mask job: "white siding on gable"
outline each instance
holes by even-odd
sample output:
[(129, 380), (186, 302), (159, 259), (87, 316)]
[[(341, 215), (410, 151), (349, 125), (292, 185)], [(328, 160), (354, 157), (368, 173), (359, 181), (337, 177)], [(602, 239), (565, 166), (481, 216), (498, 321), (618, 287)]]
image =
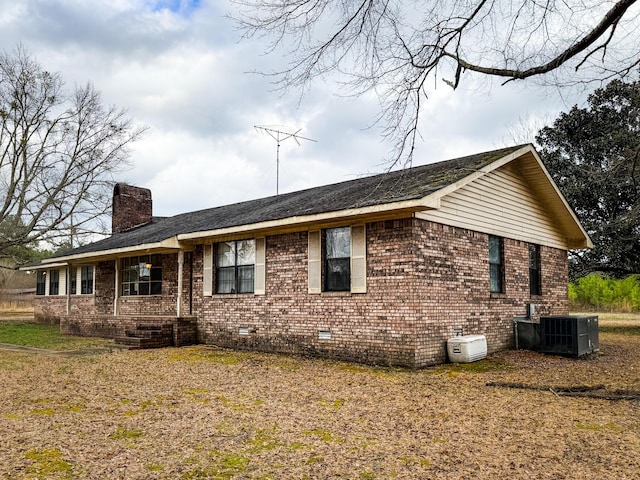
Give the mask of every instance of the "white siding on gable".
[(416, 213), (417, 218), (467, 229), (567, 250), (567, 241), (552, 215), (531, 189), (522, 175), (513, 164), (508, 164), (475, 180), (459, 189), (443, 197), (439, 209)]

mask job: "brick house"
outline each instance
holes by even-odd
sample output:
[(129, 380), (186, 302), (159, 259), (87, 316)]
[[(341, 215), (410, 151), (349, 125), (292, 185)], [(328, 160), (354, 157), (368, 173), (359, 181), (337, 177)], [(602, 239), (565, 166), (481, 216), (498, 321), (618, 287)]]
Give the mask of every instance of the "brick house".
[(174, 345), (197, 342), (239, 349), (313, 355), (368, 363), (421, 367), (446, 361), (446, 339), (457, 334), (485, 334), (490, 353), (513, 346), (513, 316), (525, 314), (528, 304), (535, 304), (535, 315), (567, 314), (568, 249), (590, 248), (591, 241), (549, 175), (532, 146), (524, 145), (296, 192), (163, 218), (153, 217), (150, 190), (119, 184), (114, 187), (112, 236), (45, 260), (38, 267), (35, 307), (37, 317), (59, 320), (63, 333), (121, 338), (137, 327), (167, 326)]

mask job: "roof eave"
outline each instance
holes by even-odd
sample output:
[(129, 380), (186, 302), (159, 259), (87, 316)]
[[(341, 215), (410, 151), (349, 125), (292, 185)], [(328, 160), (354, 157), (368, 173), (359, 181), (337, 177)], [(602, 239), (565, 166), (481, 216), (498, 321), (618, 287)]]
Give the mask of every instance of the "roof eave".
[(210, 230), (179, 234), (177, 237), (180, 242), (237, 234), (278, 229), (284, 229), (293, 227), (302, 228), (310, 225), (327, 223), (350, 219), (368, 219), (385, 216), (390, 214), (409, 213), (437, 208), (439, 202), (426, 198), (417, 199), (342, 210), (309, 215), (295, 216), (281, 219)]
[(57, 257), (43, 260), (41, 268), (49, 268), (54, 266), (60, 262), (66, 262), (64, 265), (71, 263), (91, 260), (95, 261), (97, 259), (122, 256), (123, 255), (143, 251), (151, 253), (167, 251), (181, 250), (183, 247), (175, 236), (158, 242), (150, 243), (105, 250), (102, 250)]
[(317, 214), (291, 217), (281, 219), (203, 231), (182, 234), (157, 242), (63, 256), (43, 260), (41, 265), (28, 268), (31, 270), (64, 266), (69, 264), (118, 257), (143, 251), (148, 253), (173, 251), (189, 249), (192, 244), (203, 239), (226, 236), (247, 234), (253, 232), (297, 228), (303, 228), (310, 225), (332, 222), (349, 219), (367, 219), (387, 216), (393, 214), (414, 212), (438, 208), (440, 201), (429, 199), (418, 199), (405, 201)]
[[(49, 263), (43, 263), (48, 260), (44, 260), (39, 264), (35, 264), (27, 265), (19, 267), (19, 271), (32, 271), (45, 269), (61, 267), (68, 266), (68, 262), (64, 261), (52, 261)], [(58, 258), (54, 260), (59, 260)]]

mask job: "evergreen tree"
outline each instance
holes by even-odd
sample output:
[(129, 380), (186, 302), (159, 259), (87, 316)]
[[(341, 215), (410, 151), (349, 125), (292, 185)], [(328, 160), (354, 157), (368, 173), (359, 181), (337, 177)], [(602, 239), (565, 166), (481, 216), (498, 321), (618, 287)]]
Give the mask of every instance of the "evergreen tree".
[(593, 240), (595, 246), (592, 250), (573, 253), (570, 258), (570, 276), (574, 279), (592, 272), (600, 271), (618, 278), (640, 271), (640, 82), (626, 83), (615, 79), (604, 88), (596, 90), (589, 98), (587, 108), (574, 107), (567, 113), (561, 114), (550, 127), (543, 128), (536, 138), (543, 161)]

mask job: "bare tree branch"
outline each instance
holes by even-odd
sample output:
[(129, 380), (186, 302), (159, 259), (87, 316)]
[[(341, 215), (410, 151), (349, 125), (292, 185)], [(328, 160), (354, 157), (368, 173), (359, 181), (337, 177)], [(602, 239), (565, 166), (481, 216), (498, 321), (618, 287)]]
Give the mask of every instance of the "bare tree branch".
[(59, 74), (46, 72), (29, 55), (21, 45), (13, 54), (0, 53), (0, 255), (12, 249), (32, 245), (44, 241), (55, 246), (61, 236), (68, 239), (70, 228), (82, 231), (85, 226), (89, 229), (109, 208), (109, 192), (112, 187), (112, 174), (127, 166), (128, 146), (142, 135), (144, 128), (134, 127), (124, 110), (103, 106), (99, 93), (90, 84), (67, 93)]
[(564, 86), (586, 81), (603, 81), (636, 73), (640, 64), (640, 39), (636, 31), (639, 26), (637, 0), (453, 0), (449, 2), (434, 0), (410, 0), (393, 4), (386, 0), (234, 0), (240, 11), (234, 18), (246, 37), (258, 36), (269, 40), (267, 52), (274, 53), (280, 48), (292, 62), (282, 70), (262, 73), (275, 77), (277, 86), (285, 90), (292, 87), (306, 90), (316, 78), (338, 74), (340, 87), (355, 96), (374, 91), (380, 98), (381, 112), (376, 122), (384, 125), (383, 134), (394, 143), (396, 158), (411, 157), (418, 133), (417, 128), (422, 106), (434, 79), (441, 78), (454, 89), (459, 87), (466, 74), (478, 74), (502, 79), (506, 82), (554, 75), (553, 81)]

